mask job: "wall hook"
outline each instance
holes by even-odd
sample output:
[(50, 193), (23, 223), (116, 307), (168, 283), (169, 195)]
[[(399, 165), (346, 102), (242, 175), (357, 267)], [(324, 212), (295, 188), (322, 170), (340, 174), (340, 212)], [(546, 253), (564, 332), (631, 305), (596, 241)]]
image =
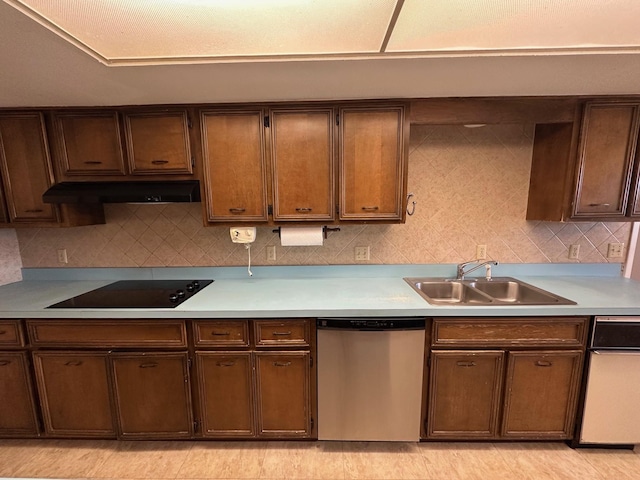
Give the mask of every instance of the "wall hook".
[(407, 205), (406, 210), (407, 215), (411, 216), (414, 215), (416, 207), (417, 202), (415, 200), (411, 202), (411, 211), (409, 208), (409, 202), (414, 195), (413, 193), (409, 193), (407, 196), (406, 205)]

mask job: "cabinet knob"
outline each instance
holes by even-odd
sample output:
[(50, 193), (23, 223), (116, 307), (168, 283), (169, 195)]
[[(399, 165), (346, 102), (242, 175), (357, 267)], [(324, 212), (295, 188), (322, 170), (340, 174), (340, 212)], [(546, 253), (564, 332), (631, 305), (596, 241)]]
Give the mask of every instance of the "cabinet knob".
[(220, 361), (216, 363), (217, 366), (222, 367), (230, 367), (235, 366), (235, 362), (231, 361), (227, 362), (220, 362)]
[(611, 205), (608, 203), (592, 203), (588, 205), (591, 207), (608, 207)]
[(158, 366), (158, 363), (156, 362), (147, 362), (149, 363), (144, 363), (139, 365), (139, 368), (154, 368)]
[(79, 360), (70, 360), (63, 365), (68, 366), (78, 366), (82, 365), (83, 362)]
[(377, 206), (363, 206), (361, 207), (363, 211), (375, 211), (379, 210), (379, 207)]
[(472, 361), (460, 361), (456, 362), (456, 365), (462, 367), (472, 367), (476, 366), (476, 363)]
[(212, 330), (211, 335), (216, 336), (229, 336), (230, 334), (230, 332), (219, 332), (213, 331)]
[(290, 360), (289, 362), (273, 362), (273, 365), (277, 367), (287, 367), (291, 365), (291, 364)]
[(44, 211), (41, 209), (29, 209), (25, 211), (27, 212), (25, 213), (41, 213)]
[(4, 335), (8, 332), (6, 330), (0, 330), (0, 335)]
[(272, 331), (272, 335), (277, 336), (288, 336), (292, 334), (292, 332), (291, 331), (283, 332), (274, 331), (273, 333)]
[(536, 367), (537, 366), (544, 367), (549, 367), (553, 366), (553, 363), (549, 361), (543, 360), (539, 360), (535, 362)]
[(10, 364), (12, 362), (8, 360), (0, 360), (0, 367), (2, 366), (6, 366)]
[(247, 210), (244, 208), (229, 208), (229, 212), (235, 214), (240, 214), (245, 212)]
[(157, 160), (152, 160), (151, 164), (152, 163), (154, 165), (163, 165), (169, 163), (169, 161), (168, 160), (160, 159), (155, 159)]
[(100, 161), (85, 161), (84, 164), (91, 165), (99, 165), (103, 163)]
[(295, 209), (295, 210), (300, 213), (308, 213), (312, 211), (312, 208), (308, 207), (299, 207)]

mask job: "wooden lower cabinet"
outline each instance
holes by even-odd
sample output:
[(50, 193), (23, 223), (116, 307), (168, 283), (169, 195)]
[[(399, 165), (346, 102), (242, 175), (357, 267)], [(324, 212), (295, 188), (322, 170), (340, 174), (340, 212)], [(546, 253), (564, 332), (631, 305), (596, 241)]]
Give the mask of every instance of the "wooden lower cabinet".
[(251, 437), (255, 435), (253, 372), (251, 352), (196, 352), (196, 360), (202, 421), (202, 435), (207, 436)]
[(583, 354), (580, 350), (536, 351), (458, 351), (436, 350), (431, 352), (431, 362), (427, 427), (428, 438), (465, 439), (568, 439), (572, 437), (582, 365)]
[(114, 353), (109, 356), (113, 375), (113, 388), (118, 422), (119, 436), (125, 438), (191, 438), (194, 429), (191, 402), (189, 372), (189, 361), (187, 352), (165, 353)]
[(23, 352), (0, 352), (0, 437), (36, 436), (38, 432), (38, 426), (31, 382), (28, 365), (27, 354)]
[(504, 359), (504, 351), (433, 351), (431, 357), (430, 404), (428, 419), (428, 436), (432, 438), (453, 438), (493, 437), (497, 434), (499, 409), (502, 397), (502, 383)]
[(525, 438), (566, 439), (571, 437), (582, 368), (583, 355), (581, 351), (535, 351), (531, 352), (509, 352), (505, 388), (505, 402), (501, 433), (501, 437)]
[(310, 401), (310, 352), (256, 352), (256, 378), (258, 431), (261, 436), (288, 437), (309, 437), (311, 433)]
[(116, 432), (112, 410), (109, 384), (107, 352), (47, 352), (33, 352), (34, 367), (43, 416), (45, 434), (52, 436), (94, 437), (116, 437)]

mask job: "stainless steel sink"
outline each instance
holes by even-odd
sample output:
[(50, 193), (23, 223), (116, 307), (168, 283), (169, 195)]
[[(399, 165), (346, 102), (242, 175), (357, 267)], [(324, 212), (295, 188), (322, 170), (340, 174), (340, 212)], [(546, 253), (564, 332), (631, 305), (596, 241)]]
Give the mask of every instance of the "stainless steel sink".
[(568, 299), (559, 296), (511, 277), (495, 277), (489, 280), (485, 279), (468, 279), (462, 280), (443, 278), (403, 278), (407, 283), (432, 305), (472, 305), (476, 306), (481, 305), (499, 306), (504, 305), (575, 305), (576, 303)]

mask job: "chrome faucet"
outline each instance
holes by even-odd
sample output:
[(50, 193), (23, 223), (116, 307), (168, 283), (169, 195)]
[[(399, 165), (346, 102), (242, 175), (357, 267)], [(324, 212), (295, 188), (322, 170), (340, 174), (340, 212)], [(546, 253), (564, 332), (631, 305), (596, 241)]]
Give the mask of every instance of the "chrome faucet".
[(465, 272), (465, 268), (470, 265), (478, 262), (478, 260), (471, 260), (457, 265), (457, 273), (456, 280), (464, 280), (465, 275), (466, 275), (485, 265), (492, 265), (497, 266), (500, 262), (492, 260), (485, 261), (476, 265)]

